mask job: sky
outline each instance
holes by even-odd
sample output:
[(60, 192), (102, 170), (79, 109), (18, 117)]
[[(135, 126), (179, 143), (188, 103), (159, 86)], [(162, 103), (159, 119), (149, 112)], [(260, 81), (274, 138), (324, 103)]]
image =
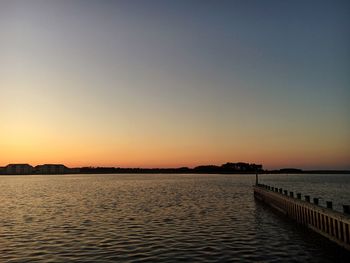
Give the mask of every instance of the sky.
[(70, 1), (0, 0), (0, 165), (11, 163), (62, 163), (71, 166), (174, 167), (244, 161), (263, 164), (265, 168), (296, 167), (306, 169), (350, 169), (350, 1), (181, 1), (104, 1)]

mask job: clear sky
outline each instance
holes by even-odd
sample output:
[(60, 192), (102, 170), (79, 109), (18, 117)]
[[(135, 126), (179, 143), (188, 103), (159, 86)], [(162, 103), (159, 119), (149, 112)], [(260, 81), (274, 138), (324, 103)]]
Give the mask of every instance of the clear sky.
[(0, 165), (19, 162), (35, 164), (46, 163), (63, 163), (69, 166), (176, 167), (241, 161), (261, 163), (267, 168), (292, 167), (309, 168), (350, 169), (350, 1), (344, 1), (168, 1), (67, 1), (0, 0)]

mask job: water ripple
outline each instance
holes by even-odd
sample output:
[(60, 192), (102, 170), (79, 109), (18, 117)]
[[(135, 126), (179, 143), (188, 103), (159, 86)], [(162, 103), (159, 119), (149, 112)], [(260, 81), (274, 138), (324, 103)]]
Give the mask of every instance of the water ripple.
[(182, 261), (195, 262), (321, 262), (349, 262), (349, 255), (316, 234), (294, 225), (273, 212), (268, 208), (254, 201), (251, 186), (254, 179), (251, 175), (73, 175), (67, 176), (0, 176), (0, 200), (1, 204), (0, 223), (0, 262), (174, 262)]

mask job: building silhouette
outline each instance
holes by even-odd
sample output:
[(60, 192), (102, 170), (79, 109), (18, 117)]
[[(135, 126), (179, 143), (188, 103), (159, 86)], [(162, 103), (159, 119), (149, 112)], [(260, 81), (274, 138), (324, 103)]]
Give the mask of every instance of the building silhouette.
[(71, 172), (69, 168), (68, 169), (65, 165), (59, 164), (42, 164), (44, 165), (39, 165), (35, 166), (35, 173), (40, 174), (64, 174), (69, 173)]
[(10, 164), (5, 167), (3, 173), (8, 174), (15, 174), (13, 175), (20, 174), (32, 174), (34, 169), (33, 166), (32, 166), (28, 164)]

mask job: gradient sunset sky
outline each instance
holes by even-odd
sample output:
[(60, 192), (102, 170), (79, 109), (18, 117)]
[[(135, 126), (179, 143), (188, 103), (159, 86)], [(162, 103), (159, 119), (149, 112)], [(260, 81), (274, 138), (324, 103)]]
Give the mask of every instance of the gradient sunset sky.
[(241, 161), (262, 163), (265, 168), (298, 167), (306, 169), (350, 169), (350, 1), (130, 1), (63, 1), (0, 0), (0, 166), (10, 163), (63, 163), (69, 166), (174, 167)]

